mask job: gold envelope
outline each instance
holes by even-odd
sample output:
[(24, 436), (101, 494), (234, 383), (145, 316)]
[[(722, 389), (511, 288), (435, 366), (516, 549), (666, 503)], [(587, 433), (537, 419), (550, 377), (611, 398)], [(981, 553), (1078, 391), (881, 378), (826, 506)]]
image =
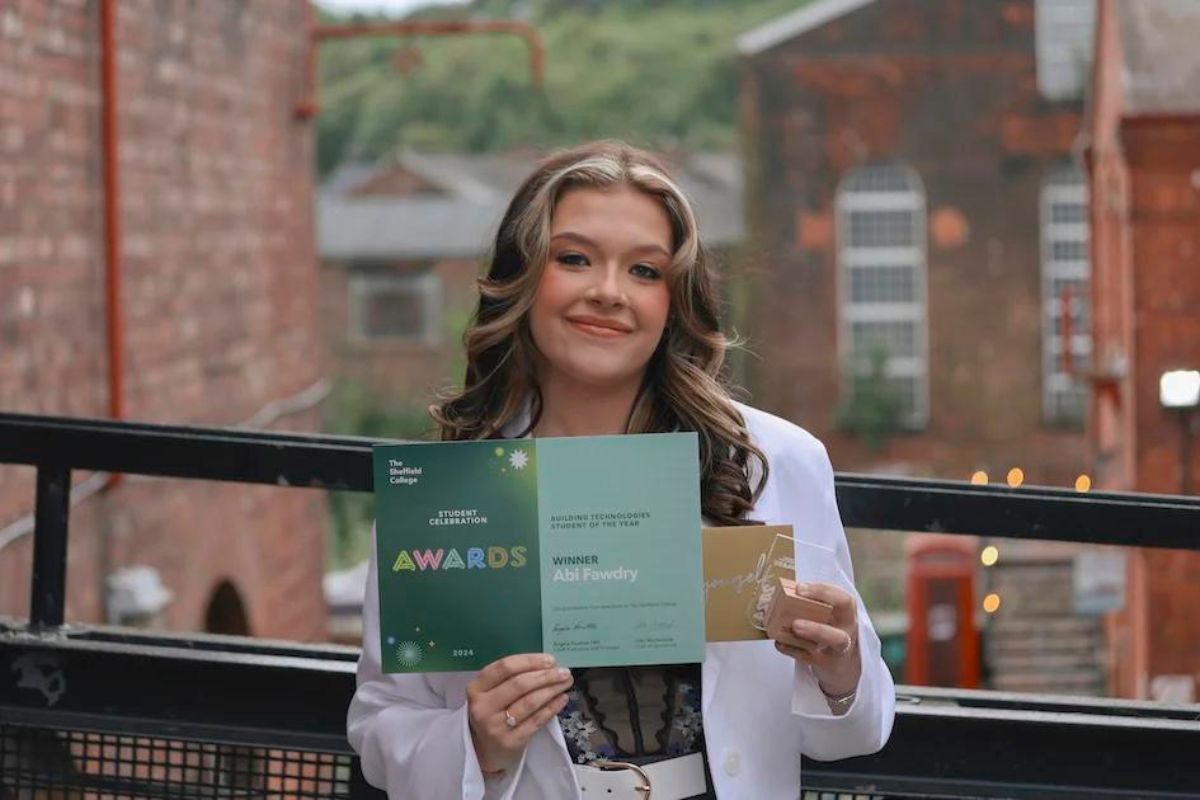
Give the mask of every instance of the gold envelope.
[[(759, 526), (705, 527), (702, 531), (703, 566), (705, 587), (706, 642), (759, 640), (766, 638), (766, 633), (754, 625), (753, 611), (760, 591), (760, 582), (775, 574), (794, 577), (794, 561), (791, 547), (792, 527), (788, 525)], [(788, 547), (780, 547), (776, 540), (787, 541)]]

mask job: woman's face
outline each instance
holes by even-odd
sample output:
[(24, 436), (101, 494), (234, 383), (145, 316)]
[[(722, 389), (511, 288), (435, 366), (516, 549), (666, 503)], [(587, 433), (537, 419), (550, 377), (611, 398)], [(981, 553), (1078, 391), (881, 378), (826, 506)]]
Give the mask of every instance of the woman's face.
[(552, 215), (549, 253), (529, 316), (532, 336), (539, 352), (539, 378), (544, 386), (565, 381), (602, 389), (637, 388), (663, 333), (670, 305), (667, 275), (672, 259), (670, 221), (658, 200), (629, 186), (608, 189), (578, 188), (569, 190), (560, 197)]

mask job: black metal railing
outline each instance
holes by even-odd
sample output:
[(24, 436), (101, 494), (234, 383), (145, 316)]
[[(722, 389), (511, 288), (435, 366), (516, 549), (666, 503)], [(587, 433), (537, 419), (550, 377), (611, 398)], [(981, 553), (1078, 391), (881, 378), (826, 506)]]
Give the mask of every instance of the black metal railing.
[[(0, 414), (0, 463), (29, 464), (38, 469), (30, 619), (0, 625), (0, 799), (34, 790), (90, 792), (107, 797), (378, 797), (363, 783), (344, 736), (345, 709), (353, 689), (354, 649), (213, 636), (149, 635), (96, 627), (63, 625), (72, 471), (83, 470), (349, 491), (371, 491), (371, 440)], [(1200, 772), (1193, 764), (1200, 747), (1200, 709), (1151, 703), (901, 687), (895, 732), (882, 754), (834, 763), (805, 763), (805, 789), (900, 797), (1200, 797)], [(838, 475), (837, 493), (843, 521), (849, 527), (1200, 550), (1200, 499), (988, 486), (855, 475)]]

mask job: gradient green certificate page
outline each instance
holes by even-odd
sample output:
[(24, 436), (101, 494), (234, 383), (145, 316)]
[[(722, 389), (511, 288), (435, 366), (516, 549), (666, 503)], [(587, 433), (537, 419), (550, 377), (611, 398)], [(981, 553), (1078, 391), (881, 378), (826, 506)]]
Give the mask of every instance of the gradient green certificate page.
[(374, 449), (381, 649), (385, 672), (472, 671), (508, 654), (550, 652), (563, 666), (608, 666), (702, 662), (705, 638), (697, 436), (693, 433), (378, 445)]

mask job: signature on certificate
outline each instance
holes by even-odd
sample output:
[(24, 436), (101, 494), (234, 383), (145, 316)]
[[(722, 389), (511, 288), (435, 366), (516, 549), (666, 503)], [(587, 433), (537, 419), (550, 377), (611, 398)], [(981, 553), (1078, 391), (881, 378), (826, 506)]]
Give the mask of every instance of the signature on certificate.
[(645, 620), (635, 624), (634, 631), (642, 632), (649, 631), (662, 631), (673, 630), (676, 626), (676, 620)]
[(552, 628), (553, 633), (561, 633), (573, 631), (593, 631), (598, 629), (598, 625), (596, 622), (578, 621), (572, 624), (560, 623), (555, 623)]

